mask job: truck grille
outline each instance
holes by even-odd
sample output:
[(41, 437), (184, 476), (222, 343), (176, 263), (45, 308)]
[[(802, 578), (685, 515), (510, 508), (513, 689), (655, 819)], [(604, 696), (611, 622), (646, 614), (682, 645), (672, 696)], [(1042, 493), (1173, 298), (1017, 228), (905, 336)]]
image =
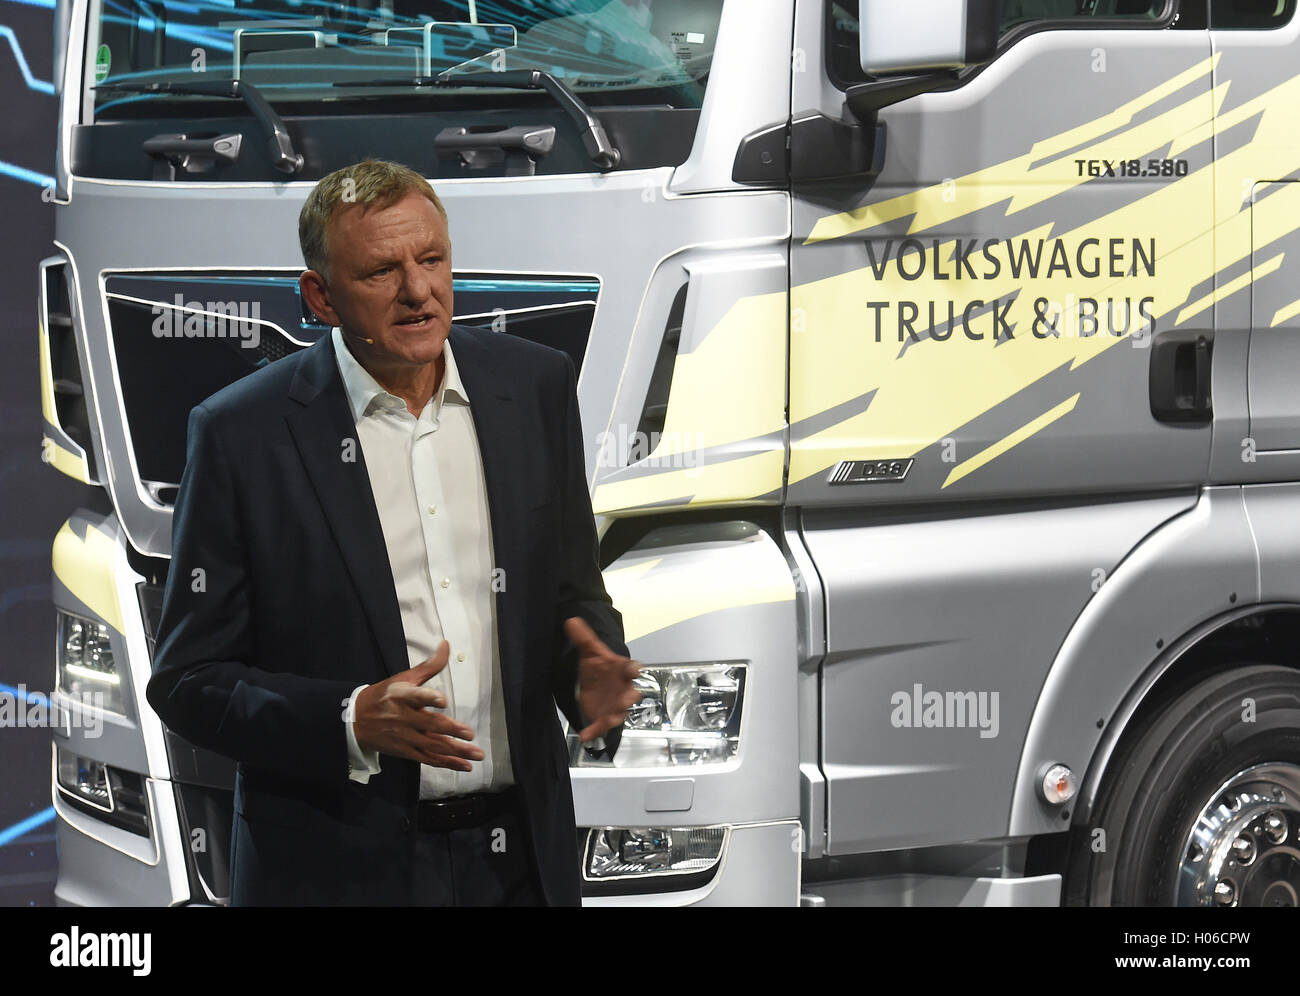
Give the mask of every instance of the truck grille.
[[(305, 308), (297, 286), (298, 270), (269, 273), (127, 273), (108, 275), (104, 288), (129, 437), (139, 477), (155, 498), (166, 505), (172, 500), (184, 466), (188, 414), (193, 407), (217, 391), (262, 366), (310, 345), (330, 330)], [(456, 322), (523, 337), (567, 352), (580, 369), (594, 316), (599, 284), (594, 278), (468, 274), (455, 278)]]

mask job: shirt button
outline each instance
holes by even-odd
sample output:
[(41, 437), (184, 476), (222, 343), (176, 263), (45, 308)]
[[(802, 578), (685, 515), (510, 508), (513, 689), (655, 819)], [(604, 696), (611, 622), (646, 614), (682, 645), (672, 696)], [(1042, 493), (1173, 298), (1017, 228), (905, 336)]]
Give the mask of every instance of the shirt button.
[(457, 654), (457, 660), (462, 663), (465, 659), (465, 654), (462, 652)]
[(441, 587), (445, 588), (449, 586), (450, 582), (449, 578), (444, 577), (441, 582)]
[(436, 505), (428, 505), (428, 512), (431, 514), (436, 514)]

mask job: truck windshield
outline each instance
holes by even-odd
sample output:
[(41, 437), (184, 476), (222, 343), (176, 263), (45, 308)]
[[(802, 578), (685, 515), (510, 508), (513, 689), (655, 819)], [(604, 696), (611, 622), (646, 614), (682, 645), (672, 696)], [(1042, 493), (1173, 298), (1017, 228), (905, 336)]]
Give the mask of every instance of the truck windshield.
[[(701, 107), (720, 18), (721, 0), (357, 0), (349, 4), (295, 0), (199, 0), (195, 2), (157, 2), (153, 0), (92, 0), (86, 73), (93, 97), (93, 120), (129, 117), (203, 97), (170, 90), (153, 93), (132, 92), (143, 84), (238, 79), (254, 84), (270, 103), (312, 104), (316, 113), (347, 109), (359, 100), (394, 98), (393, 81), (461, 73), (539, 69), (554, 75), (584, 101), (602, 105), (645, 105), (691, 108)], [(518, 99), (518, 93), (502, 89), (502, 99)], [(438, 87), (439, 95), (461, 89)]]

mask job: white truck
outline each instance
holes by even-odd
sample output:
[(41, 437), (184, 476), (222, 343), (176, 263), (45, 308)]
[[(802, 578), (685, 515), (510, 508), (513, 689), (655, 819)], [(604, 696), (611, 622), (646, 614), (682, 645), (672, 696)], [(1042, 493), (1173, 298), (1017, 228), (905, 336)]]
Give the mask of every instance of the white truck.
[(605, 580), (645, 674), (614, 763), (595, 763), (573, 742), (576, 849), (587, 904), (1295, 905), (1300, 884), (1300, 395), (1300, 24), (1292, 0), (797, 0), (57, 0), (62, 39), (55, 251), (39, 268), (44, 459), (88, 488), (54, 542), (58, 706), (103, 715), (56, 731), (52, 762), (61, 904), (224, 903), (234, 766), (165, 730), (144, 699), (190, 408), (223, 385), (328, 333), (298, 298), (297, 211), (315, 179), (364, 155), (402, 161), (431, 179), (450, 213), (457, 320), (544, 342), (574, 356)]

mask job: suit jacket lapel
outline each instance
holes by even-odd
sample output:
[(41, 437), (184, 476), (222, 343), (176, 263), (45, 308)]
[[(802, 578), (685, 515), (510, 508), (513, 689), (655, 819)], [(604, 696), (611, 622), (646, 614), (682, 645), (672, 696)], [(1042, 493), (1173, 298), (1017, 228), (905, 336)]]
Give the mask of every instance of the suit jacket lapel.
[(383, 534), (353, 417), (337, 367), (330, 335), (325, 335), (307, 350), (290, 389), (290, 397), (303, 406), (285, 418), (381, 651), (384, 667), (390, 675), (409, 668), (402, 624)]

